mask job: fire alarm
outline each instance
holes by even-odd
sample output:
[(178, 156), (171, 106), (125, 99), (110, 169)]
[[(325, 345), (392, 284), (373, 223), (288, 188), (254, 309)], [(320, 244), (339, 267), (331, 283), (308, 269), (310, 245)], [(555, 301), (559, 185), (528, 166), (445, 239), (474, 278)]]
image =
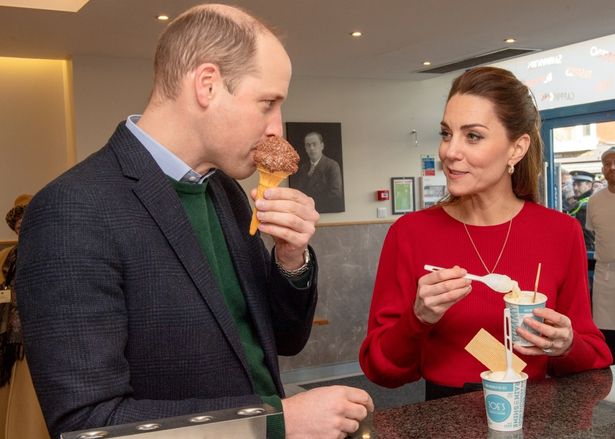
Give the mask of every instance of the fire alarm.
[(377, 190), (376, 193), (376, 197), (378, 201), (382, 201), (389, 200), (389, 194), (390, 194), (389, 190)]

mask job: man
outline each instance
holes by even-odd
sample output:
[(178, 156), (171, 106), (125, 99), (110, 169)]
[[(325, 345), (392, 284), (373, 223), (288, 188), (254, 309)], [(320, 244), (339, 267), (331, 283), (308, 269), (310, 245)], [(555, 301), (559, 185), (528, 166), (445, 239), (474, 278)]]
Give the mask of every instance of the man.
[(574, 196), (573, 183), (572, 177), (568, 171), (561, 167), (561, 191), (562, 207), (562, 211), (567, 212), (573, 208), (575, 204)]
[(248, 200), (235, 179), (242, 179), (254, 173), (254, 146), (267, 136), (281, 134), (281, 105), (286, 96), (291, 74), (291, 63), (279, 40), (261, 23), (241, 10), (223, 5), (203, 5), (192, 8), (172, 21), (159, 39), (154, 62), (154, 89), (142, 117), (132, 116), (120, 124), (106, 146), (43, 189), (32, 201), (24, 222), (17, 278), (27, 351), (34, 381), (49, 429), (55, 438), (63, 432), (267, 402), (284, 410), (283, 420), (268, 422), (268, 437), (306, 437), (340, 437), (355, 430), (374, 405), (366, 391), (345, 387), (319, 388), (284, 399), (276, 355), (293, 355), (300, 351), (309, 337), (316, 299), (317, 264), (308, 244), (319, 218), (309, 197), (291, 188), (271, 188), (257, 204), (260, 231), (271, 235), (276, 245), (270, 257), (259, 235), (248, 235), (251, 212)]
[(339, 164), (334, 160), (324, 155), (323, 152), (325, 146), (322, 135), (317, 132), (309, 132), (304, 139), (304, 147), (310, 163), (303, 161), (296, 175), (291, 177), (294, 185), (297, 189), (314, 198), (316, 206), (316, 210), (321, 213), (344, 212), (344, 205), (343, 182)]
[(579, 221), (583, 229), (583, 232), (585, 244), (588, 251), (594, 251), (594, 233), (586, 228), (586, 217), (587, 205), (589, 198), (592, 194), (592, 187), (594, 179), (594, 174), (584, 171), (572, 171), (571, 173), (573, 180), (573, 187), (576, 203), (568, 213)]
[(587, 213), (587, 228), (595, 233), (596, 249), (595, 257), (596, 261), (593, 284), (593, 317), (596, 324), (603, 332), (611, 351), (615, 356), (615, 147), (611, 147), (601, 155), (602, 171), (608, 186), (595, 194), (589, 199)]

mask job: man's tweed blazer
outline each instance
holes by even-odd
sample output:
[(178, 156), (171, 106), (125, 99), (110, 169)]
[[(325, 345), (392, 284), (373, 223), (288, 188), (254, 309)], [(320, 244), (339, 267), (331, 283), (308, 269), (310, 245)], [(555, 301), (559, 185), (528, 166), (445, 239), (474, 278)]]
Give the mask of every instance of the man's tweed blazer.
[[(255, 394), (238, 333), (177, 193), (148, 152), (121, 122), (106, 146), (40, 190), (28, 207), (21, 232), (16, 291), (25, 335), (26, 352), (39, 398), (49, 429), (54, 437), (63, 432), (239, 406), (262, 402)], [(278, 390), (283, 395), (276, 355), (294, 355), (302, 349), (309, 337), (316, 300), (316, 269), (307, 289), (297, 289), (279, 274), (259, 235), (248, 235), (251, 211), (246, 195), (236, 181), (217, 170), (208, 184), (255, 329)]]

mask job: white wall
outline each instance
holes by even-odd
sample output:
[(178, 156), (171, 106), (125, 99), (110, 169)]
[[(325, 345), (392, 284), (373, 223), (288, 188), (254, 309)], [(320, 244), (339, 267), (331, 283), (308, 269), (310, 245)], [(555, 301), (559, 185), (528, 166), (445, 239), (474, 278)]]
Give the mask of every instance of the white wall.
[(34, 193), (67, 168), (72, 161), (73, 149), (70, 121), (67, 115), (70, 110), (67, 100), (68, 93), (67, 86), (70, 66), (66, 61), (54, 60), (38, 60), (0, 57), (0, 182), (2, 189), (0, 195), (0, 241), (14, 240), (16, 236), (4, 221), (4, 216), (13, 205), (16, 196), (25, 193)]
[(151, 60), (116, 58), (107, 58), (84, 56), (78, 56), (72, 59), (73, 67), (74, 99), (75, 117), (75, 131), (77, 150), (77, 160), (80, 161), (99, 149), (104, 145), (120, 121), (125, 119), (128, 115), (141, 112), (146, 105), (151, 87), (152, 77), (152, 64)]
[[(438, 143), (439, 123), (446, 93), (450, 84), (450, 77), (444, 77), (425, 82), (293, 78), (283, 112), (285, 122), (342, 122), (343, 157), (346, 212), (337, 214), (322, 214), (321, 223), (345, 221), (376, 220), (376, 207), (386, 206), (390, 215), (392, 203), (375, 201), (375, 190), (390, 188), (390, 176), (418, 176), (420, 171), (419, 154), (435, 154)], [(147, 101), (151, 84), (151, 62), (146, 60), (131, 60), (115, 58), (77, 57), (73, 60), (76, 127), (77, 159), (81, 160), (102, 146), (111, 134), (117, 123), (129, 114), (141, 112)], [(241, 183), (248, 190), (256, 185), (258, 179), (254, 176)], [(414, 137), (409, 134), (412, 129), (418, 130), (419, 146), (415, 146)]]
[[(285, 121), (294, 122), (341, 122), (342, 130), (344, 178), (346, 209), (344, 213), (322, 215), (322, 222), (369, 220), (376, 219), (376, 207), (386, 207), (391, 214), (391, 202), (375, 202), (375, 190), (380, 189), (390, 189), (390, 177), (420, 176), (420, 154), (435, 154), (439, 143), (438, 132), (446, 94), (451, 79), (445, 78), (427, 82), (362, 80), (354, 79), (323, 79), (293, 78), (289, 92), (289, 97), (283, 108)], [(419, 143), (417, 148), (414, 137), (410, 133), (413, 129), (417, 131)]]

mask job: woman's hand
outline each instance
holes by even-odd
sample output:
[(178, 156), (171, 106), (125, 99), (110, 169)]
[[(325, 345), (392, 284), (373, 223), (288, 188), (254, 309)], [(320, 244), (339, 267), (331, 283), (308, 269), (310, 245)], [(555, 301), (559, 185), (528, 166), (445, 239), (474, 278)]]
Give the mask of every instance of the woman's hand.
[(418, 282), (417, 293), (414, 305), (414, 312), (418, 319), (424, 323), (432, 324), (438, 322), (449, 308), (469, 294), (471, 290), (471, 281), (462, 277), (468, 273), (465, 269), (456, 266), (449, 269), (444, 269), (429, 273), (421, 277)]
[(573, 332), (571, 321), (568, 317), (549, 308), (538, 308), (533, 310), (534, 315), (544, 319), (544, 324), (529, 317), (524, 318), (524, 324), (538, 332), (539, 335), (533, 334), (527, 330), (521, 327), (517, 329), (517, 334), (533, 344), (534, 346), (525, 347), (514, 345), (516, 351), (521, 354), (534, 356), (538, 355), (559, 356), (566, 354), (571, 348), (573, 340)]

